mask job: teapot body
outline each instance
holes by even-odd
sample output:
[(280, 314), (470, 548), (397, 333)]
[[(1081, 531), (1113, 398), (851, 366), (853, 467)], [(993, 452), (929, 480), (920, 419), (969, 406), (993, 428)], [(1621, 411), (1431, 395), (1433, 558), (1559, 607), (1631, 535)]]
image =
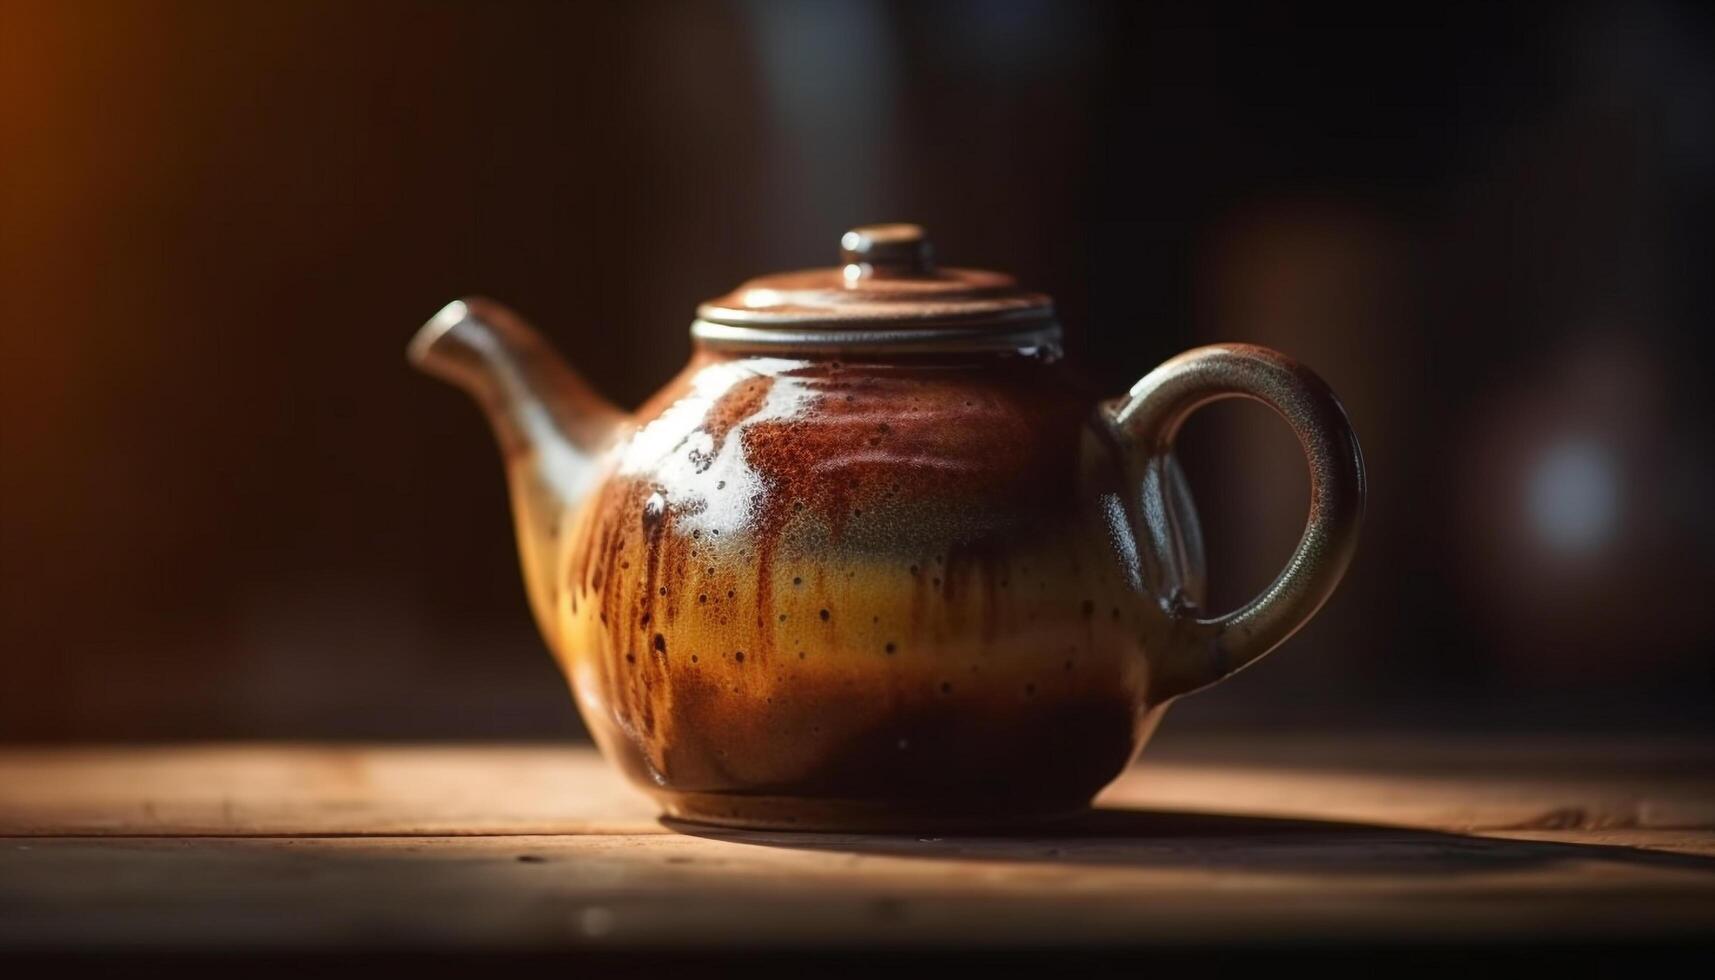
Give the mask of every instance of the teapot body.
[(1168, 696), (1151, 653), (1174, 645), (1174, 609), (1200, 600), (1203, 562), (1192, 508), (1169, 456), (1166, 480), (1132, 480), (1093, 393), (1050, 349), (910, 356), (762, 356), (704, 351), (640, 412), (613, 445), (595, 488), (562, 518), (543, 625), (600, 749), (676, 818), (754, 827), (859, 829), (985, 823), (1078, 810), (1121, 771), (1148, 737)]

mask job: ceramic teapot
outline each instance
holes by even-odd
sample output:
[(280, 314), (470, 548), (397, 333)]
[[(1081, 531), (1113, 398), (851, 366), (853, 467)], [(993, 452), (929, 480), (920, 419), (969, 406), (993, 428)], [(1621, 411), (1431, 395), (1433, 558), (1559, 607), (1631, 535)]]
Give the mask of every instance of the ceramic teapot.
[[(1342, 407), (1322, 380), (1280, 352), (1238, 343), (1197, 348), (1163, 363), (1119, 399), (1101, 400), (1064, 360), (1052, 301), (995, 272), (938, 267), (919, 227), (878, 224), (844, 234), (839, 266), (760, 277), (698, 308), (690, 363), (634, 414), (607, 405), (516, 314), (486, 299), (457, 300), (426, 323), (409, 346), (413, 363), (468, 390), (488, 413), (505, 458), (529, 603), (601, 751), (676, 819), (745, 827), (907, 831), (1039, 819), (1080, 810), (1135, 757), (1173, 699), (1224, 678), (1281, 644), (1318, 610), (1343, 574), (1354, 546), (1366, 492), (1361, 454)], [(1201, 404), (1241, 396), (1265, 403), (1289, 422), (1310, 464), (1307, 526), (1285, 569), (1257, 599), (1223, 616), (1202, 612), (1204, 563), (1197, 517), (1172, 451), (1179, 425)]]

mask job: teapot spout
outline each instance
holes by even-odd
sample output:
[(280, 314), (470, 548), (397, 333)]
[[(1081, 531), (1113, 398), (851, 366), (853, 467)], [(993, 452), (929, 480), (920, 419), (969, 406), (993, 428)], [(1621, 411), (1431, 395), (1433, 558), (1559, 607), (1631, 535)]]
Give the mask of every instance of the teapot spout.
[(501, 304), (481, 298), (466, 298), (449, 304), (419, 329), (408, 348), (408, 359), (419, 369), (459, 386), (476, 399), (490, 421), (504, 455), (521, 559), (532, 608), (539, 625), (548, 633), (556, 599), (553, 569), (562, 519), (586, 494), (597, 480), (600, 456), (612, 443), (626, 415), (593, 391), (523, 319)]

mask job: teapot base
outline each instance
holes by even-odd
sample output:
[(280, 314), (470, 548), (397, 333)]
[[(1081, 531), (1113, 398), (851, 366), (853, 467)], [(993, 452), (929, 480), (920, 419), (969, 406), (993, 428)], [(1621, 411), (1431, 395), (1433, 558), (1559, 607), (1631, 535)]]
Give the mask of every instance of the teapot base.
[(1090, 811), (1091, 799), (1033, 801), (1022, 805), (1016, 800), (957, 801), (848, 799), (701, 793), (657, 793), (666, 822), (751, 830), (866, 833), (977, 832), (1013, 831), (1072, 820)]

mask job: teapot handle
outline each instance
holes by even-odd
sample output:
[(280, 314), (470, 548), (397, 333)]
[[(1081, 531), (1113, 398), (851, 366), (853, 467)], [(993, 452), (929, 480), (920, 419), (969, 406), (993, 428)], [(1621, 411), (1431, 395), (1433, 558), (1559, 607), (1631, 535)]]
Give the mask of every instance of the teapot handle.
[(1290, 637), (1318, 611), (1341, 579), (1354, 550), (1367, 492), (1362, 454), (1343, 407), (1328, 386), (1310, 370), (1275, 350), (1255, 345), (1221, 344), (1192, 349), (1161, 364), (1108, 409), (1109, 420), (1134, 461), (1148, 465), (1169, 455), (1182, 424), (1198, 408), (1218, 400), (1239, 397), (1255, 399), (1271, 408), (1287, 422), (1300, 442), (1310, 468), (1310, 507), (1304, 531), (1287, 565), (1261, 594), (1234, 612), (1208, 619), (1198, 618), (1190, 611), (1174, 608), (1173, 639), (1161, 654), (1153, 684), (1164, 699), (1208, 685), (1255, 661)]

